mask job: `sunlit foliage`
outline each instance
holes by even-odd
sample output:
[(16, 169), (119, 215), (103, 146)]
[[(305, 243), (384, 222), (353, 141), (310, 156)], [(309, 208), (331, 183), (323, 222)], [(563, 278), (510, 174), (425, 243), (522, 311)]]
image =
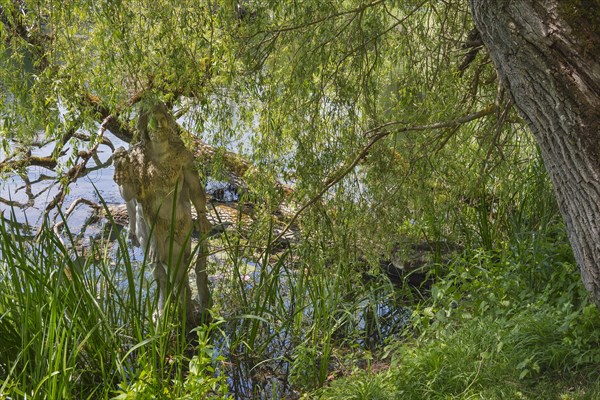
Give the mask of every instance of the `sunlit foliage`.
[[(467, 331), (455, 335), (442, 329), (466, 323), (454, 315), (470, 314), (466, 326), (484, 330), (487, 323), (508, 332), (521, 322), (511, 322), (511, 314), (535, 320), (531, 312), (517, 307), (502, 311), (502, 299), (490, 306), (484, 295), (499, 293), (530, 304), (557, 294), (538, 282), (570, 272), (569, 248), (563, 249), (560, 261), (548, 263), (552, 273), (537, 267), (548, 260), (549, 249), (566, 243), (552, 192), (535, 144), (516, 113), (484, 49), (470, 38), (473, 25), (466, 1), (307, 0), (302, 2), (258, 0), (167, 1), (3, 0), (0, 7), (0, 135), (4, 143), (13, 137), (25, 142), (37, 137), (64, 138), (79, 130), (95, 131), (108, 114), (119, 121), (123, 130), (133, 133), (140, 99), (148, 95), (160, 98), (171, 107), (187, 132), (221, 149), (226, 148), (245, 155), (253, 164), (244, 177), (250, 186), (241, 201), (252, 203), (259, 218), (246, 242), (235, 236), (222, 238), (234, 283), (221, 288), (224, 300), (215, 304), (215, 312), (233, 315), (232, 349), (263, 356), (280, 334), (296, 346), (290, 350), (291, 380), (307, 391), (326, 382), (336, 334), (345, 333), (344, 344), (371, 334), (366, 326), (356, 335), (356, 311), (377, 309), (382, 298), (396, 300), (396, 294), (381, 275), (379, 262), (408, 243), (449, 243), (466, 252), (452, 267), (437, 264), (429, 270), (440, 283), (431, 299), (399, 297), (415, 310), (415, 332), (440, 336), (456, 350)], [(295, 210), (307, 205), (299, 217), (300, 240), (267, 268), (257, 272), (253, 290), (246, 288), (246, 267), (269, 264), (273, 233), (271, 217), (286, 195)], [(121, 397), (141, 391), (165, 390), (151, 361), (126, 385), (117, 386)], [(394, 382), (368, 377), (355, 383), (369, 393), (395, 392)], [(420, 364), (444, 359), (426, 342), (421, 358), (410, 364), (431, 372)], [(554, 307), (565, 307), (564, 319), (580, 318), (589, 305), (571, 310), (571, 297)], [(484, 277), (468, 269), (481, 253), (486, 260)], [(502, 315), (497, 319), (472, 311), (484, 302)], [(472, 369), (454, 394), (469, 393)], [(185, 383), (179, 372), (180, 388), (207, 389), (196, 382)], [(474, 360), (479, 363), (480, 344), (471, 342)], [(127, 380), (126, 372), (109, 376), (113, 383)], [(510, 258), (517, 251), (536, 253), (529, 258)], [(540, 321), (553, 329), (547, 308)], [(535, 376), (537, 363), (520, 368)], [(198, 358), (211, 369), (206, 350)], [(276, 181), (293, 187), (285, 195)], [(395, 380), (412, 379), (410, 374), (398, 373)], [(445, 395), (433, 380), (424, 382)], [(579, 293), (575, 282), (564, 291)], [(149, 341), (139, 330), (135, 339)], [(377, 281), (369, 287), (364, 277)], [(582, 350), (596, 339), (581, 343)]]

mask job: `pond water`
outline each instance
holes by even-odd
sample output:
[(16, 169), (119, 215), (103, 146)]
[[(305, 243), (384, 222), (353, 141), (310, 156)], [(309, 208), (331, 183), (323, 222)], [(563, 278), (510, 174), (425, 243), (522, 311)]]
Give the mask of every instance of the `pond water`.
[[(247, 355), (240, 356), (235, 349), (229, 348), (226, 339), (217, 343), (217, 350), (226, 356), (231, 366), (226, 371), (229, 376), (229, 382), (235, 398), (274, 398), (293, 398), (297, 396), (286, 381), (291, 369), (290, 357), (298, 338), (292, 338), (289, 330), (273, 330), (264, 333), (268, 338), (269, 343), (261, 355), (262, 359), (257, 360)], [(34, 229), (40, 225), (46, 206), (61, 189), (56, 180), (57, 174), (52, 170), (36, 166), (27, 168), (23, 175), (14, 174), (7, 176), (0, 187), (0, 211), (6, 220), (11, 214), (19, 224), (28, 225)], [(100, 144), (96, 157), (89, 160), (87, 173), (72, 184), (63, 204), (64, 211), (78, 199), (82, 198), (97, 204), (117, 205), (123, 202), (113, 176), (114, 170), (111, 162), (112, 148)], [(359, 304), (355, 310), (355, 320), (349, 330), (368, 331), (371, 324), (378, 324), (377, 330), (386, 336), (393, 336), (406, 325), (408, 316), (406, 311), (399, 308), (393, 299), (383, 295), (381, 299), (376, 299), (379, 305)], [(70, 232), (82, 234), (83, 244), (103, 233), (104, 222), (100, 220), (89, 221), (94, 209), (85, 204), (80, 204), (67, 219)], [(247, 259), (243, 275), (237, 278), (245, 286), (244, 290), (251, 291), (259, 286), (265, 274), (271, 274), (273, 265), (261, 266), (259, 262)], [(281, 294), (289, 290), (284, 285), (293, 285), (295, 281), (293, 267), (277, 271)], [(52, 152), (55, 143), (50, 143), (33, 150), (31, 155), (46, 156)], [(239, 329), (247, 329), (246, 322), (240, 319), (228, 324), (228, 334), (234, 334)], [(210, 276), (217, 296), (227, 296), (227, 291), (219, 293), (222, 277)], [(106, 136), (115, 147), (129, 145), (106, 131)], [(367, 348), (380, 342), (383, 338), (372, 336), (373, 343), (359, 340), (356, 345)], [(207, 192), (224, 189), (225, 183), (210, 181)], [(143, 252), (139, 249), (130, 251), (132, 260), (143, 261)], [(215, 254), (212, 263), (224, 263), (227, 257), (222, 254)], [(302, 312), (310, 319), (315, 311), (309, 304)], [(286, 298), (283, 306), (291, 309), (295, 306)], [(236, 200), (235, 194), (226, 194), (226, 200)], [(50, 213), (49, 218), (57, 218), (56, 213)], [(223, 304), (228, 304), (228, 300), (223, 298)], [(66, 162), (66, 155), (59, 161)], [(6, 156), (0, 153), (3, 160)]]
[[(24, 175), (13, 174), (6, 177), (0, 186), (0, 210), (5, 216), (13, 213), (17, 222), (35, 227), (39, 226), (47, 204), (58, 194), (60, 187), (56, 182), (56, 171), (38, 166), (27, 167)], [(87, 165), (87, 172), (70, 186), (70, 190), (63, 203), (65, 211), (77, 198), (83, 198), (98, 204), (103, 200), (108, 204), (119, 204), (123, 202), (118, 189), (112, 178), (114, 171), (111, 162), (112, 149), (105, 145), (100, 145), (97, 152), (97, 157), (90, 159)], [(84, 226), (92, 211), (88, 206), (82, 204), (73, 211), (68, 220), (69, 227), (74, 232), (79, 232)], [(40, 147), (32, 148), (32, 156), (49, 156), (56, 145), (52, 142)], [(108, 132), (106, 136), (116, 147), (129, 145)], [(59, 159), (59, 163), (67, 162), (68, 154)], [(4, 159), (7, 156), (0, 151), (0, 158)], [(50, 213), (49, 218), (57, 217), (55, 213)], [(94, 232), (87, 232), (88, 236)]]

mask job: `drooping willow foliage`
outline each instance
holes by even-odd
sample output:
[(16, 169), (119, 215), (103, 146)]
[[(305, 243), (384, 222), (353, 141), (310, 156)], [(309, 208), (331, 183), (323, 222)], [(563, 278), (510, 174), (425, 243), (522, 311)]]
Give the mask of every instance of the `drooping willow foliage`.
[[(199, 144), (192, 136), (211, 144), (212, 162), (198, 171), (220, 180), (232, 166), (245, 173), (243, 194), (237, 206), (252, 213), (246, 226), (211, 238), (215, 324), (200, 332), (197, 356), (184, 363), (185, 333), (172, 344), (174, 325), (153, 323), (152, 285), (131, 259), (125, 236), (119, 236), (116, 259), (93, 237), (91, 260), (80, 266), (49, 228), (40, 232), (50, 250), (40, 247), (41, 263), (23, 246), (13, 251), (11, 244), (27, 242), (16, 235), (3, 234), (6, 260), (5, 298), (0, 327), (7, 351), (0, 351), (0, 392), (43, 397), (127, 398), (136, 395), (203, 398), (237, 379), (252, 381), (234, 366), (248, 363), (255, 386), (264, 367), (287, 375), (284, 383), (308, 392), (328, 382), (345, 358), (355, 371), (358, 352), (371, 370), (371, 347), (390, 344), (384, 353), (413, 356), (415, 334), (437, 338), (429, 353), (404, 366), (395, 379), (382, 378), (394, 398), (405, 396), (405, 385), (424, 398), (439, 384), (442, 392), (471, 396), (481, 382), (522, 382), (518, 375), (564, 371), (535, 360), (555, 354), (549, 345), (539, 352), (537, 338), (530, 351), (509, 343), (523, 325), (535, 331), (539, 319), (553, 336), (583, 366), (597, 355), (586, 350), (597, 343), (591, 309), (581, 300), (583, 292), (573, 282), (574, 268), (550, 186), (535, 144), (515, 111), (475, 31), (466, 0), (205, 0), (0, 0), (0, 173), (10, 173), (29, 164), (33, 145), (52, 141), (54, 159), (37, 160), (55, 166), (63, 195), (93, 154), (106, 130), (127, 141), (136, 141), (135, 125), (141, 104), (159, 98), (173, 111), (187, 145)], [(397, 288), (380, 271), (416, 248), (422, 250), (419, 273), (424, 280)], [(33, 266), (58, 279), (54, 286), (40, 278), (34, 296), (21, 289), (32, 280), (20, 271), (38, 271)], [(208, 331), (222, 325), (224, 363), (213, 355)], [(294, 222), (295, 241), (278, 241), (282, 224)], [(232, 392), (252, 397), (276, 393), (276, 386), (252, 393), (232, 387)], [(442, 247), (465, 251), (461, 256), (433, 254)], [(574, 334), (566, 328), (584, 319), (592, 321)], [(67, 269), (87, 279), (86, 268), (91, 279), (72, 284)], [(248, 162), (226, 158), (225, 149), (241, 154)], [(128, 293), (121, 295), (115, 283), (122, 275)], [(366, 381), (352, 377), (351, 394)], [(445, 368), (451, 359), (457, 359), (462, 369)], [(550, 303), (537, 318), (535, 304)], [(468, 321), (462, 335), (447, 336)], [(501, 354), (503, 342), (515, 357)], [(498, 353), (497, 365), (487, 355)], [(522, 314), (524, 322), (509, 319)], [(270, 382), (282, 378), (266, 374)]]
[[(307, 228), (344, 239), (342, 243), (382, 252), (407, 233), (429, 240), (448, 239), (474, 224), (501, 223), (507, 216), (498, 214), (499, 202), (515, 202), (529, 173), (536, 171), (537, 153), (498, 81), (489, 59), (469, 35), (473, 27), (466, 1), (239, 1), (68, 1), (2, 1), (0, 33), (3, 56), (0, 67), (2, 138), (31, 138), (39, 132), (56, 139), (83, 128), (92, 128), (102, 120), (104, 110), (132, 131), (137, 102), (146, 93), (153, 93), (172, 105), (189, 131), (211, 143), (244, 152), (255, 164), (250, 180), (255, 191), (276, 204), (280, 199), (273, 181), (293, 183), (297, 204), (313, 204), (304, 214)], [(267, 212), (274, 206), (266, 201)]]

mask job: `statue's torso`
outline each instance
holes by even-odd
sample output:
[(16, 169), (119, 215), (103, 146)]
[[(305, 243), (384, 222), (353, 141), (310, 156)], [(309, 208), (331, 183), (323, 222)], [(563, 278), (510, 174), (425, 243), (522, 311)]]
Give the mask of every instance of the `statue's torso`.
[[(135, 200), (141, 204), (146, 219), (149, 226), (155, 225), (156, 235), (162, 236), (171, 232), (171, 221), (175, 215), (173, 226), (176, 238), (187, 234), (192, 227), (191, 206), (188, 192), (184, 184), (184, 169), (188, 160), (185, 147), (181, 149), (169, 144), (163, 153), (158, 155), (139, 143), (129, 150), (125, 164), (115, 170), (115, 180), (120, 184), (124, 182), (132, 183), (135, 188)], [(174, 198), (176, 201), (175, 213), (173, 213)], [(122, 182), (117, 181), (118, 175)]]

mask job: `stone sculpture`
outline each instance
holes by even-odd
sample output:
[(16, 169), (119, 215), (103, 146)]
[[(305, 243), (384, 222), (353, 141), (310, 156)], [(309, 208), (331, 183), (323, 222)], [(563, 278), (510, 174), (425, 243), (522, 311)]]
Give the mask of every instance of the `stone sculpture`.
[(186, 310), (187, 322), (197, 323), (197, 316), (192, 303), (188, 272), (191, 255), (191, 236), (193, 228), (191, 204), (196, 208), (200, 240), (199, 252), (195, 266), (196, 280), (199, 298), (199, 313), (205, 313), (211, 303), (206, 265), (208, 251), (206, 239), (212, 227), (206, 216), (206, 197), (198, 175), (193, 164), (193, 157), (179, 136), (176, 122), (163, 103), (159, 102), (140, 113), (137, 127), (140, 140), (127, 151), (121, 146), (113, 155), (115, 170), (114, 178), (126, 203), (129, 216), (129, 237), (134, 245), (140, 245), (148, 249), (148, 256), (153, 268), (153, 273), (158, 285), (158, 314), (162, 314), (168, 294), (172, 294)]

